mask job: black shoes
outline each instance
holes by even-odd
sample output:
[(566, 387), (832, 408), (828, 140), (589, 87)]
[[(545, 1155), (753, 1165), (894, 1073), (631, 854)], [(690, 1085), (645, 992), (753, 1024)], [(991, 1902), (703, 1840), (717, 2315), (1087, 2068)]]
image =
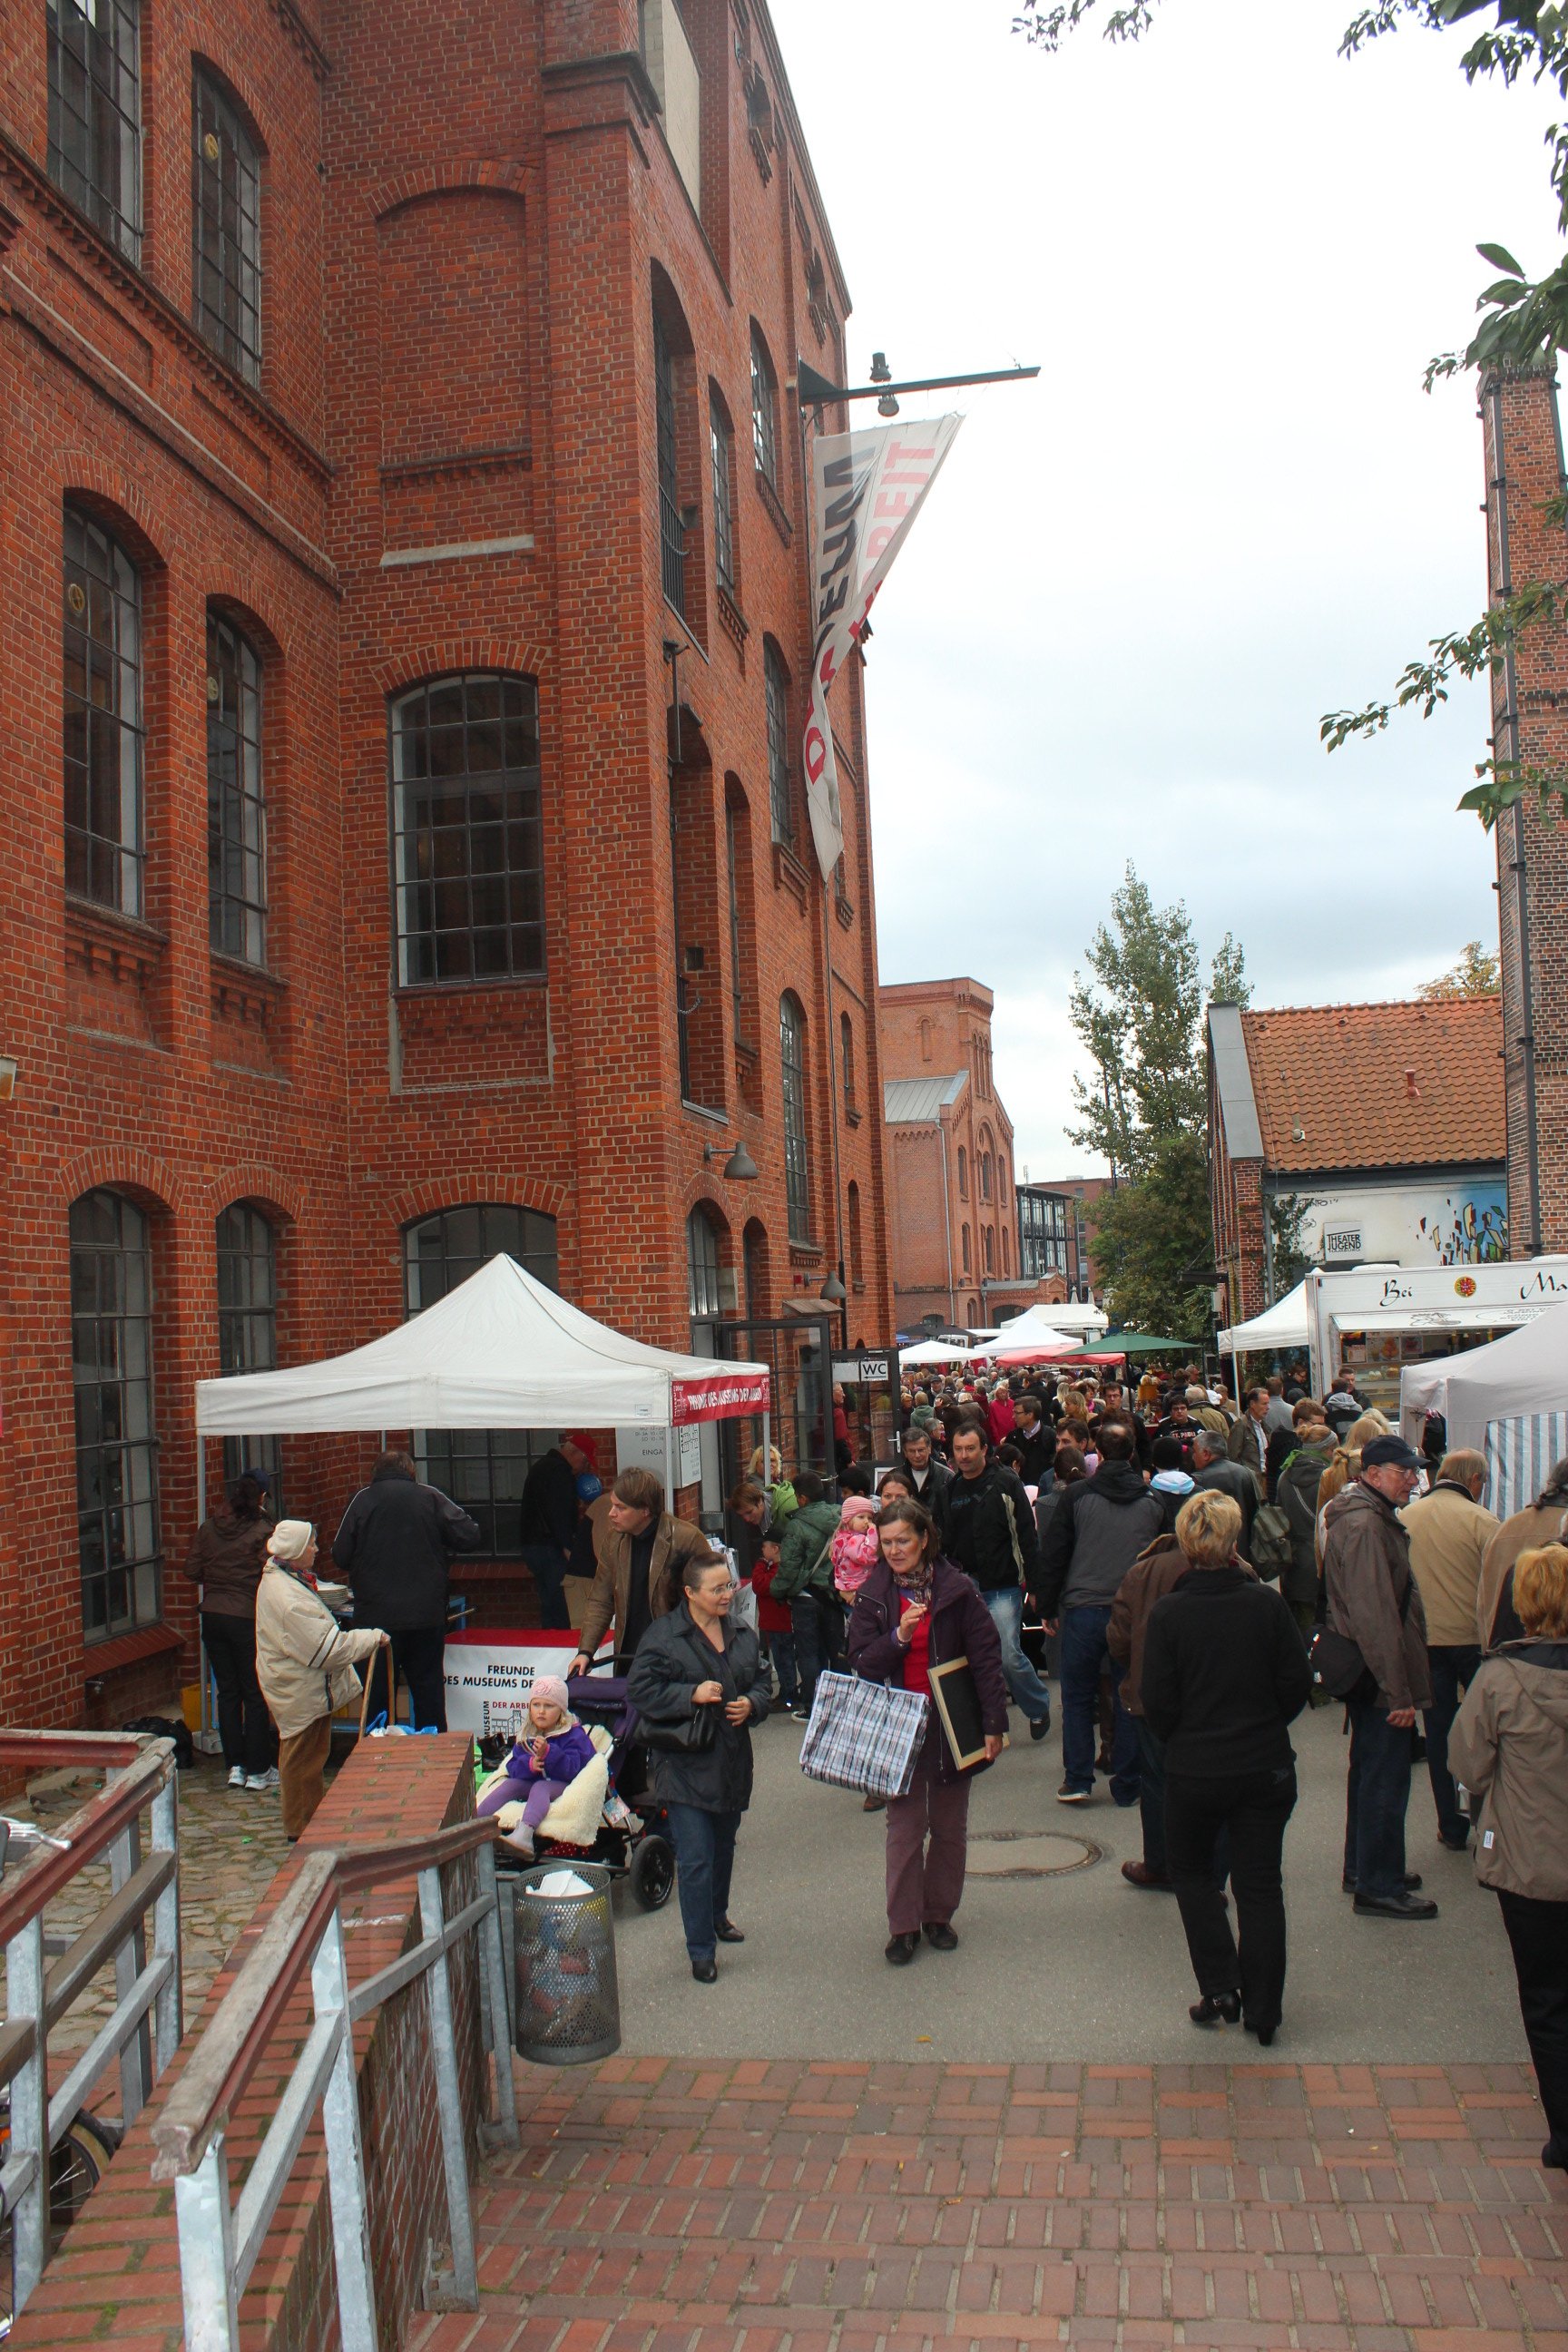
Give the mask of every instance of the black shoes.
[(1258, 2024), (1248, 2019), (1244, 2019), (1244, 2024), (1247, 2031), (1254, 2035), (1261, 2047), (1268, 2047), (1272, 2045), (1278, 2027), (1277, 2023), (1265, 2026)]
[(1051, 1727), (1051, 1717), (1048, 1713), (1042, 1717), (1030, 1720), (1030, 1738), (1032, 1742), (1039, 1742), (1048, 1735)]
[(864, 1798), (862, 1809), (864, 1812), (872, 1813), (886, 1810), (888, 1800), (883, 1796), (868, 1793)]
[(691, 1973), (694, 1979), (700, 1984), (710, 1985), (716, 1981), (718, 1973), (715, 1960), (711, 1958), (705, 1961), (692, 1960), (691, 1965)]
[(715, 1936), (719, 1942), (728, 1944), (740, 1944), (745, 1941), (745, 1934), (726, 1917), (715, 1925)]
[(1387, 1896), (1369, 1895), (1356, 1892), (1352, 1909), (1357, 1916), (1370, 1916), (1415, 1920), (1435, 1918), (1438, 1914), (1438, 1907), (1435, 1901), (1405, 1890)]
[(1552, 2137), (1542, 2147), (1541, 2161), (1544, 2168), (1568, 2169), (1568, 2143)]
[(918, 1932), (893, 1935), (885, 1948), (885, 1957), (891, 1965), (901, 1968), (910, 1965), (918, 1955), (921, 1939)]
[(1189, 2016), (1195, 2026), (1207, 2027), (1222, 2021), (1227, 2024), (1239, 2023), (1241, 2016), (1241, 2003), (1239, 1991), (1204, 1996), (1197, 2003), (1189, 2006)]
[[(1421, 1888), (1423, 1882), (1420, 1873), (1405, 1872), (1402, 1879), (1402, 1887), (1406, 1894), (1414, 1894)], [(1342, 1876), (1342, 1892), (1353, 1895), (1357, 1892), (1357, 1880), (1346, 1874)]]
[(939, 1951), (947, 1952), (957, 1948), (959, 1938), (948, 1922), (927, 1922), (924, 1928), (926, 1938), (933, 1948)]

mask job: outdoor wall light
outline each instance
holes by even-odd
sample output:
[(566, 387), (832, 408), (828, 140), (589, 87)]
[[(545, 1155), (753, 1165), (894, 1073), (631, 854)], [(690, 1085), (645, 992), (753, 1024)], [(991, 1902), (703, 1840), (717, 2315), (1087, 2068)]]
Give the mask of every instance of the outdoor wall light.
[(836, 1272), (830, 1272), (819, 1293), (820, 1297), (826, 1302), (836, 1306), (841, 1304), (847, 1299), (847, 1294), (845, 1286)]
[[(759, 1180), (760, 1171), (742, 1140), (737, 1140), (723, 1166), (721, 1173), (724, 1180), (746, 1182)], [(718, 1157), (722, 1147), (706, 1143), (703, 1148), (704, 1164), (711, 1164)]]

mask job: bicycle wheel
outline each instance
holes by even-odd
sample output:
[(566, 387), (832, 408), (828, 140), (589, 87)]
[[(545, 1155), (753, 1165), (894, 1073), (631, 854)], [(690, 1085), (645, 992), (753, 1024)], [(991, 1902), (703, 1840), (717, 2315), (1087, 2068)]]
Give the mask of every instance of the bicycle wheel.
[[(113, 2152), (108, 2132), (85, 2110), (73, 2120), (51, 2154), (50, 2167), (49, 2231), (51, 2257), (108, 2167)], [(0, 2341), (10, 2336), (15, 2318), (15, 2287), (13, 2218), (8, 2211), (0, 2220)], [(0, 2113), (0, 2162), (4, 2161), (10, 2139), (8, 2110)]]

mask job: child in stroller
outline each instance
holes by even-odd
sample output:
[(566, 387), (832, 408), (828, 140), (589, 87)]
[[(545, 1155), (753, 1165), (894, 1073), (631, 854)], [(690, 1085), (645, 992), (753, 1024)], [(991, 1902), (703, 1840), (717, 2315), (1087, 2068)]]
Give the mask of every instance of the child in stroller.
[[(574, 1678), (563, 1686), (568, 1706), (595, 1762), (576, 1774), (580, 1794), (597, 1785), (602, 1800), (594, 1820), (569, 1799), (552, 1823), (542, 1811), (527, 1849), (521, 1849), (504, 1835), (497, 1849), (498, 1866), (526, 1868), (533, 1857), (586, 1858), (605, 1866), (613, 1880), (625, 1876), (640, 1908), (658, 1909), (668, 1900), (674, 1885), (674, 1856), (662, 1810), (649, 1792), (647, 1752), (637, 1738), (637, 1714), (627, 1703), (625, 1678), (595, 1675)], [(524, 1787), (503, 1770), (481, 1785), (478, 1811), (489, 1813), (521, 1799)], [(506, 1760), (503, 1742), (486, 1740), (480, 1751), (491, 1765)]]
[(534, 1851), (534, 1835), (557, 1799), (597, 1757), (591, 1737), (568, 1711), (567, 1683), (554, 1675), (536, 1676), (529, 1696), (526, 1733), (521, 1731), (505, 1759), (500, 1776), (479, 1799), (477, 1809), (479, 1815), (492, 1814), (522, 1799), (521, 1819), (504, 1832), (508, 1843), (531, 1861)]

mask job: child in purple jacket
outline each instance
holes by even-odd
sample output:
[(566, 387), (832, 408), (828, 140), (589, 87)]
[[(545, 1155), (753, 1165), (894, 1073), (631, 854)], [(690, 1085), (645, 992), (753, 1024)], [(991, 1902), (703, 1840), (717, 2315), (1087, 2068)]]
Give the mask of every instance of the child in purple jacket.
[(508, 1843), (523, 1853), (532, 1853), (534, 1834), (557, 1797), (596, 1756), (589, 1735), (568, 1712), (566, 1684), (560, 1676), (546, 1675), (534, 1678), (529, 1701), (527, 1735), (518, 1737), (504, 1764), (504, 1778), (479, 1800), (477, 1811), (482, 1815), (493, 1814), (507, 1804), (524, 1800), (523, 1820), (508, 1836)]

